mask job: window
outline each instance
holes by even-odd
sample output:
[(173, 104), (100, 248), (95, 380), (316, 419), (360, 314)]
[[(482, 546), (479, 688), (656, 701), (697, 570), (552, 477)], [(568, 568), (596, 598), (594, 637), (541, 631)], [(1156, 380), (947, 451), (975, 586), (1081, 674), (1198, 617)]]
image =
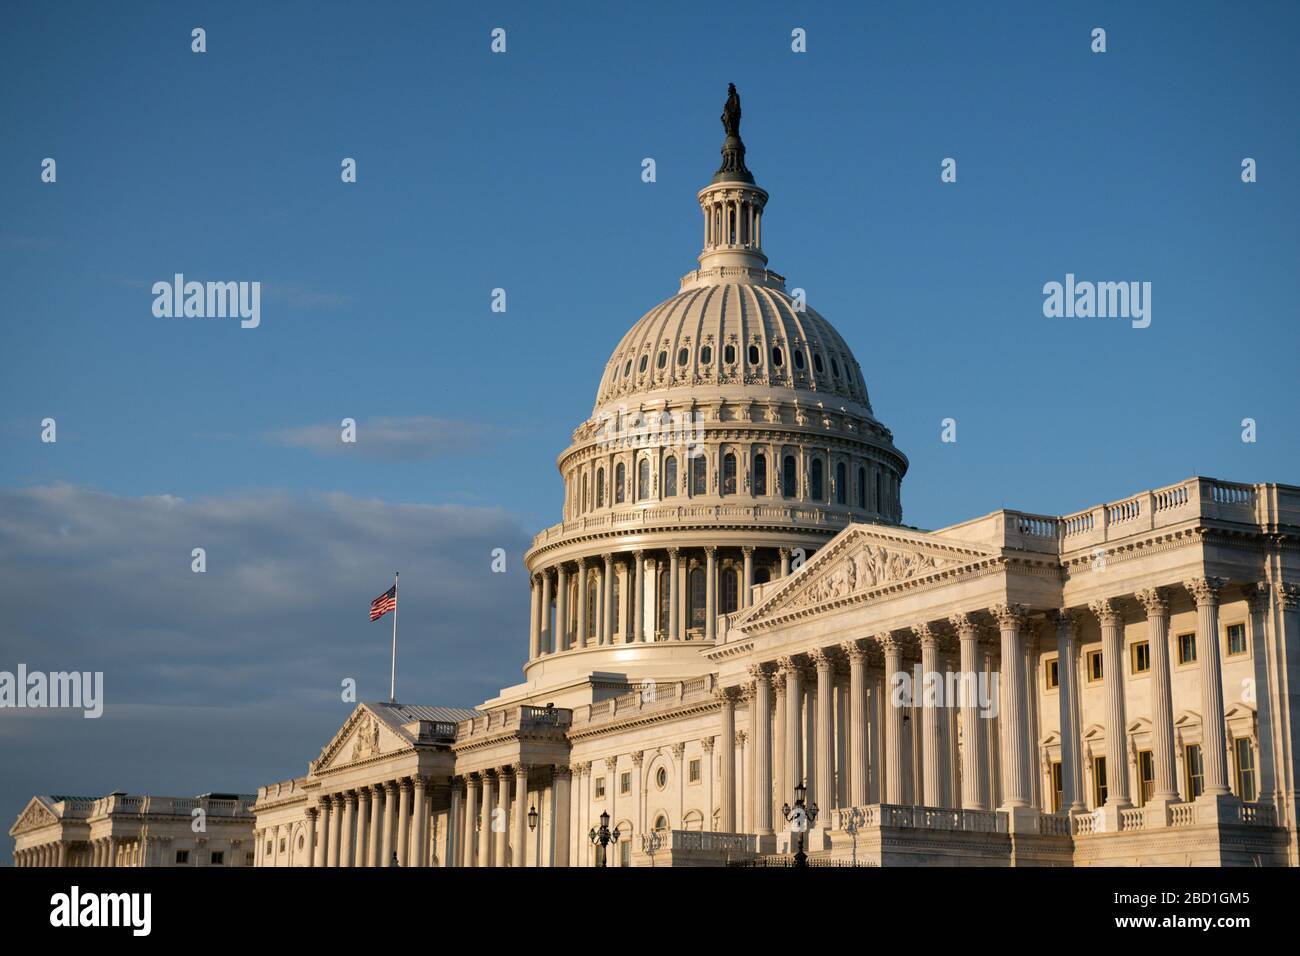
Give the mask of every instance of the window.
[(804, 355), (800, 349), (796, 349), (793, 353), (794, 362), (797, 369), (804, 370), (805, 364)]
[(638, 371), (643, 374), (646, 371), (648, 363), (648, 354), (643, 354), (639, 362)]
[(656, 366), (658, 369), (662, 369), (666, 367), (668, 354), (666, 350), (661, 350), (657, 357)]
[[(616, 571), (612, 576), (610, 589), (611, 599), (611, 607), (610, 611), (612, 623), (611, 626), (615, 632), (619, 628), (620, 616), (619, 612), (620, 602), (620, 578)], [(613, 638), (613, 634), (611, 634), (611, 643)]]
[(734, 569), (726, 569), (722, 572), (721, 591), (721, 613), (726, 614), (735, 612), (738, 608), (738, 591), (739, 587), (737, 573)]
[(584, 473), (581, 477), (581, 494), (579, 504), (579, 512), (587, 511), (588, 499), (588, 476)]
[(692, 495), (704, 495), (707, 490), (707, 467), (703, 453), (690, 458), (691, 490)]
[(1257, 798), (1257, 791), (1253, 749), (1249, 738), (1239, 737), (1233, 739), (1233, 752), (1235, 761), (1236, 781), (1236, 793), (1241, 800), (1247, 802), (1254, 802)]
[[(187, 865), (189, 861), (189, 850), (177, 850), (175, 856), (175, 863), (179, 865)], [(272, 850), (272, 843), (268, 842), (267, 847), (267, 853), (270, 854)]]
[[(654, 829), (657, 831), (662, 831), (668, 829), (668, 822), (666, 816), (660, 815), (655, 819)], [(664, 773), (661, 767), (660, 774)]]
[[(659, 789), (663, 789), (666, 787), (668, 778), (666, 768), (661, 766), (657, 771), (655, 778), (656, 784)], [(656, 829), (664, 828), (657, 822), (656, 822)]]
[(750, 345), (748, 349), (748, 361), (750, 365), (758, 365), (760, 360), (760, 353), (757, 345)]
[(781, 367), (783, 364), (783, 357), (782, 350), (778, 347), (772, 347), (772, 362), (775, 367)]
[(734, 344), (727, 344), (724, 348), (724, 362), (729, 365), (735, 363), (736, 359), (736, 352)]
[(1097, 682), (1103, 680), (1103, 662), (1102, 653), (1100, 650), (1088, 651), (1086, 658), (1087, 672), (1089, 682)]
[(1049, 690), (1059, 688), (1059, 659), (1055, 659), (1046, 660), (1044, 665), (1045, 671), (1045, 688)]
[(666, 637), (669, 627), (669, 595), (668, 590), (670, 577), (669, 572), (666, 568), (658, 573), (658, 611), (657, 630)]
[(813, 501), (822, 502), (824, 498), (823, 464), (820, 458), (813, 458), (811, 462), (810, 471), (810, 496)]
[(834, 377), (838, 379), (840, 375), (840, 371), (838, 363), (836, 359), (833, 356), (831, 360), (832, 373)]
[(753, 469), (753, 482), (754, 494), (757, 496), (765, 496), (767, 493), (767, 469), (766, 456), (761, 453), (755, 455)]
[(625, 499), (626, 470), (624, 463), (618, 463), (615, 469), (614, 503), (623, 503)]
[(703, 627), (705, 623), (705, 586), (706, 576), (704, 570), (698, 566), (690, 569), (688, 573), (688, 600), (687, 617), (688, 627)]
[(254, 853), (250, 851), (245, 853), (244, 862), (244, 866), (251, 867), (255, 865), (254, 857)]
[(1063, 809), (1063, 780), (1061, 763), (1058, 761), (1051, 762), (1051, 777), (1053, 792), (1053, 812), (1059, 812)]
[(620, 776), (620, 793), (625, 795), (631, 793), (631, 771), (623, 771)]
[(631, 840), (621, 840), (619, 846), (619, 867), (631, 867)]
[(859, 467), (857, 481), (857, 507), (865, 510), (867, 506), (866, 499), (866, 473), (865, 468)]
[(597, 470), (596, 483), (596, 507), (604, 507), (605, 481), (605, 475), (603, 467)]
[(712, 351), (711, 346), (706, 345), (701, 348), (700, 355), (700, 361), (702, 365), (707, 365), (711, 364), (712, 356)]
[(882, 500), (880, 475), (877, 471), (874, 476), (874, 489), (875, 511), (880, 514), (882, 510)]
[(210, 865), (219, 866), (224, 865), (224, 851), (212, 851), (210, 857)]
[(1247, 644), (1244, 624), (1239, 623), (1227, 626), (1227, 656), (1234, 656), (1244, 655), (1247, 651)]
[(266, 855), (271, 855), (274, 851), (274, 844), (272, 840), (268, 840), (266, 846)]
[(836, 503), (843, 505), (847, 503), (847, 472), (845, 464), (841, 462), (836, 464)]
[(1131, 647), (1131, 673), (1136, 674), (1148, 672), (1150, 668), (1150, 646), (1148, 641), (1135, 642)]
[(722, 495), (734, 495), (737, 489), (736, 460), (734, 453), (728, 453), (723, 457), (722, 478)]
[(1196, 661), (1196, 638), (1194, 633), (1180, 634), (1177, 639), (1178, 655), (1178, 664), (1188, 664)]
[(638, 465), (638, 499), (643, 500), (647, 499), (651, 496), (650, 467), (650, 463), (648, 459), (642, 458)]
[(814, 353), (813, 359), (815, 371), (819, 374), (823, 373), (824, 369), (822, 358), (819, 353)]
[(595, 799), (604, 799), (606, 792), (606, 778), (603, 776), (595, 778)]
[(783, 459), (782, 492), (783, 496), (787, 498), (793, 498), (797, 496), (797, 477), (795, 457), (788, 455)]
[(664, 497), (671, 497), (676, 495), (678, 478), (677, 471), (677, 460), (675, 456), (669, 456), (665, 463), (664, 492)]
[(630, 375), (632, 367), (632, 360), (630, 357), (626, 362), (623, 373), (623, 377), (626, 378)]
[(1197, 799), (1204, 791), (1204, 780), (1201, 747), (1195, 743), (1184, 747), (1184, 763), (1186, 778), (1186, 787), (1189, 801)]
[(679, 349), (677, 360), (677, 364), (680, 366), (685, 366), (689, 360), (689, 351), (687, 348), (683, 347)]
[(282, 837), (279, 842), (279, 851), (282, 855), (286, 850), (286, 840)]
[(1094, 807), (1102, 807), (1107, 800), (1106, 758), (1102, 756), (1094, 756), (1093, 763)]
[(1143, 806), (1150, 800), (1153, 794), (1154, 782), (1154, 768), (1153, 753), (1148, 750), (1138, 752), (1138, 805)]

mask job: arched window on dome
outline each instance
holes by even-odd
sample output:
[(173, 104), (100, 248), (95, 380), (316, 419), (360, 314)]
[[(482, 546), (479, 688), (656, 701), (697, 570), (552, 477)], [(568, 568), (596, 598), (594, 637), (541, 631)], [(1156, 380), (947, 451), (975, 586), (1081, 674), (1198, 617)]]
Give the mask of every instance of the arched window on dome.
[(814, 353), (813, 358), (815, 372), (821, 375), (824, 371), (824, 366), (820, 353)]
[(729, 567), (721, 569), (720, 606), (720, 613), (726, 614), (735, 612), (738, 608), (738, 597), (739, 593), (738, 572), (735, 568)]
[(737, 490), (737, 481), (736, 458), (734, 454), (730, 452), (723, 456), (721, 483), (723, 495), (735, 495)]
[(795, 349), (793, 355), (794, 363), (797, 369), (803, 370), (805, 366), (805, 362), (803, 353), (801, 349)]
[(703, 495), (707, 493), (707, 467), (704, 454), (698, 454), (690, 458), (691, 495)]
[(881, 491), (880, 474), (876, 471), (874, 478), (874, 486), (875, 510), (878, 514), (882, 512), (882, 504)]
[(637, 494), (638, 500), (648, 500), (651, 496), (651, 472), (649, 458), (642, 458), (638, 465), (638, 487)]
[(857, 477), (857, 506), (861, 509), (865, 510), (867, 505), (866, 498), (866, 473), (865, 468), (859, 467)]
[(755, 496), (763, 496), (767, 495), (767, 466), (766, 457), (764, 453), (759, 453), (754, 456), (753, 473), (753, 487)]
[(755, 344), (751, 344), (748, 349), (748, 360), (750, 365), (757, 366), (760, 361), (760, 354), (758, 346)]
[(839, 365), (835, 357), (831, 357), (831, 361), (832, 373), (835, 378), (838, 379), (840, 375)]
[(678, 469), (677, 460), (675, 456), (670, 456), (665, 460), (663, 485), (664, 491), (664, 497), (671, 497), (677, 495)]
[(724, 348), (724, 362), (729, 365), (735, 363), (736, 359), (736, 350), (735, 345), (729, 343)]
[(688, 596), (687, 617), (688, 627), (705, 627), (705, 595), (706, 576), (703, 568), (696, 566), (689, 571), (688, 578)]
[(581, 479), (581, 490), (580, 505), (579, 509), (580, 513), (585, 512), (588, 508), (588, 478), (585, 472)]
[(599, 508), (603, 507), (605, 502), (605, 473), (603, 467), (597, 469), (596, 478), (596, 507)]
[(798, 493), (797, 482), (797, 468), (794, 456), (788, 455), (784, 457), (782, 469), (782, 493), (785, 498), (796, 498)]
[(624, 464), (621, 462), (616, 465), (615, 472), (615, 482), (613, 492), (613, 499), (615, 503), (623, 503), (625, 499), (626, 470)]
[(600, 588), (596, 585), (600, 578), (594, 571), (589, 569), (587, 587), (587, 605), (586, 624), (587, 632), (583, 637), (582, 643), (586, 644), (595, 636), (598, 619), (598, 603)]
[(825, 501), (824, 486), (823, 464), (821, 459), (814, 457), (810, 464), (810, 496), (813, 501), (820, 502)]
[(837, 503), (843, 505), (847, 503), (847, 471), (846, 466), (842, 461), (836, 464), (836, 488), (835, 495)]
[(664, 561), (659, 564), (664, 568), (657, 573), (657, 598), (656, 640), (666, 640), (669, 632), (669, 587), (670, 573)]
[(781, 347), (772, 347), (772, 356), (773, 366), (780, 368), (783, 364), (783, 357)]

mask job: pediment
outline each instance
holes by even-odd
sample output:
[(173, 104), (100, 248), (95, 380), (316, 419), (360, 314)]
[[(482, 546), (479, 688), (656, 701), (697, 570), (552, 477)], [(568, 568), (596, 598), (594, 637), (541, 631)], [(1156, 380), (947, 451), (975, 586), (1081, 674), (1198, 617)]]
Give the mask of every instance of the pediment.
[(38, 797), (33, 797), (22, 811), (13, 827), (9, 831), (9, 835), (14, 836), (44, 827), (58, 822), (59, 817)]
[(851, 525), (815, 554), (813, 558), (737, 622), (737, 626), (748, 627), (811, 608), (863, 601), (904, 588), (915, 587), (930, 579), (943, 579), (966, 568), (982, 565), (1000, 556), (992, 549), (906, 529), (873, 525)]
[(312, 772), (318, 772), (360, 762), (383, 754), (405, 748), (410, 742), (403, 739), (396, 733), (365, 704), (359, 704), (330, 742), (322, 751), (319, 759), (312, 763)]

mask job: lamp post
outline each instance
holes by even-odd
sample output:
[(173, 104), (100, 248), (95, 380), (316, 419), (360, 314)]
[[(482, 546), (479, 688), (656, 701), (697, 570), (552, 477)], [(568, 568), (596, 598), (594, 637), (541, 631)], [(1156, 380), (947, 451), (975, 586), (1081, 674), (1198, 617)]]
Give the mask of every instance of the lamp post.
[(805, 850), (806, 833), (809, 827), (815, 823), (818, 813), (818, 807), (814, 804), (810, 805), (806, 804), (807, 788), (806, 783), (801, 781), (795, 788), (795, 803), (793, 807), (786, 803), (782, 809), (785, 820), (790, 824), (791, 831), (799, 834), (797, 851), (794, 857), (794, 865), (801, 868), (808, 867), (807, 854)]
[(662, 848), (663, 842), (661, 834), (657, 831), (653, 831), (647, 834), (642, 834), (641, 839), (643, 852), (650, 856), (652, 863), (652, 869), (654, 866), (654, 857), (657, 851)]
[(857, 864), (856, 859), (857, 837), (859, 829), (859, 821), (861, 811), (857, 808), (853, 808), (848, 814), (848, 819), (844, 826), (845, 832), (849, 833), (852, 839), (852, 852), (851, 863), (855, 868)]
[(621, 833), (616, 827), (612, 832), (609, 828), (610, 815), (607, 811), (603, 811), (600, 817), (600, 827), (590, 829), (589, 838), (592, 844), (598, 848), (598, 867), (607, 867), (607, 848), (610, 843), (617, 843)]

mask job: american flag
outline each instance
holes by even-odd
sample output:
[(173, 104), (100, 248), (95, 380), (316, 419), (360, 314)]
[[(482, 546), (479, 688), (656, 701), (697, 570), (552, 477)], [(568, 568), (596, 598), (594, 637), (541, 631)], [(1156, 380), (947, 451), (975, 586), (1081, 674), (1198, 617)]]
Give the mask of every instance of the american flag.
[(370, 622), (376, 621), (390, 611), (395, 611), (397, 604), (397, 586), (396, 584), (382, 595), (373, 600), (370, 609)]

